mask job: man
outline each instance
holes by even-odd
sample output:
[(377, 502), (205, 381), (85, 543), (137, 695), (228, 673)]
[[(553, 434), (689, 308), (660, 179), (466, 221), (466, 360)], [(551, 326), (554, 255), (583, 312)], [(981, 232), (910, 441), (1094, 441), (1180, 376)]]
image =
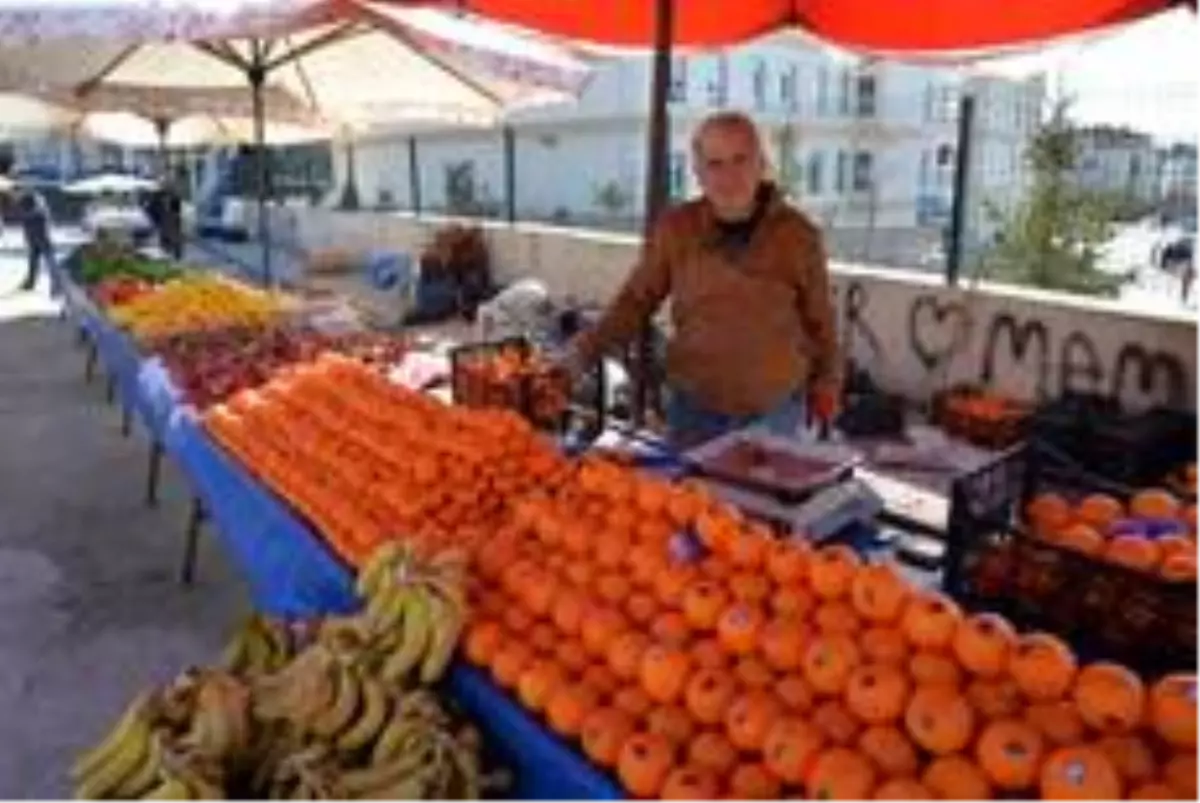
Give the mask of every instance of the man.
[(28, 257), (28, 272), (19, 289), (27, 291), (33, 290), (36, 285), (39, 268), (43, 258), (46, 262), (46, 268), (53, 282), (52, 266), (53, 252), (49, 231), (49, 213), (44, 199), (33, 190), (26, 190), (20, 196), (18, 202), (18, 212), (24, 235)]
[(706, 118), (692, 139), (694, 168), (703, 196), (663, 212), (637, 266), (597, 325), (573, 340), (565, 360), (574, 370), (590, 364), (608, 349), (631, 340), (669, 295), (673, 332), (667, 351), (667, 376), (671, 391), (666, 418), (672, 443), (685, 448), (746, 426), (762, 426), (777, 434), (795, 435), (804, 421), (806, 400), (817, 418), (827, 422), (834, 416), (840, 389), (840, 367), (826, 260), (820, 232), (802, 213), (787, 203), (768, 180), (760, 137), (752, 121), (743, 114), (727, 112)]

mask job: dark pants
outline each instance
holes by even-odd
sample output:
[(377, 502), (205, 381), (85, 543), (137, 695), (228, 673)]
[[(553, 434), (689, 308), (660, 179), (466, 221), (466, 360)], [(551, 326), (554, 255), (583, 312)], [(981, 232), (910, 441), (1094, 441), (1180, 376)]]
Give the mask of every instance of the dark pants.
[(36, 285), (39, 269), (44, 259), (47, 273), (51, 278), (53, 284), (54, 278), (52, 269), (53, 261), (53, 248), (48, 241), (31, 240), (27, 241), (28, 269), (26, 277), (21, 287), (26, 290), (33, 289)]

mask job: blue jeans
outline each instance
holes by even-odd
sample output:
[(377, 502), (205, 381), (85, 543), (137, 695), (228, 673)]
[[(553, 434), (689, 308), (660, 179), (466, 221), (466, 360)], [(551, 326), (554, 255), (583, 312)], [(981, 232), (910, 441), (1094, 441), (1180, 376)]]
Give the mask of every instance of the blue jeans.
[(677, 447), (688, 448), (716, 438), (729, 432), (752, 427), (763, 429), (773, 434), (788, 437), (797, 436), (806, 419), (806, 405), (802, 399), (793, 394), (775, 407), (763, 414), (739, 416), (710, 411), (705, 409), (684, 393), (673, 391), (670, 395), (666, 413), (670, 440)]

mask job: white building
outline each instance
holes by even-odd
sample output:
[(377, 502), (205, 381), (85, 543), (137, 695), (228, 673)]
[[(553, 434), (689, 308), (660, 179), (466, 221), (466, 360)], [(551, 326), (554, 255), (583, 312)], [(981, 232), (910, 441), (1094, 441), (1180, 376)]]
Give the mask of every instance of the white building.
[(1079, 185), (1087, 190), (1142, 204), (1151, 204), (1159, 200), (1161, 191), (1160, 157), (1149, 135), (1111, 126), (1092, 126), (1080, 130), (1076, 138), (1077, 146), (1075, 178)]
[[(677, 57), (674, 64), (671, 107), (670, 187), (676, 198), (694, 193), (689, 137), (697, 123), (712, 110), (732, 108), (750, 112), (761, 125), (778, 179), (813, 217), (834, 233), (834, 247), (846, 256), (896, 250), (887, 244), (894, 239), (911, 241), (915, 232), (935, 242), (948, 219), (953, 186), (959, 98), (967, 90), (978, 98), (970, 174), (971, 207), (1009, 206), (1025, 188), (1023, 151), (1040, 117), (1045, 87), (1039, 79), (1020, 83), (994, 78), (965, 78), (953, 71), (892, 63), (843, 60), (794, 37), (781, 37), (720, 53)], [(515, 133), (516, 216), (576, 223), (637, 224), (643, 209), (651, 58), (641, 56), (617, 59), (601, 67), (577, 104), (514, 112), (508, 121)], [(501, 131), (457, 130), (422, 131), (416, 135), (422, 208), (461, 207), (465, 196), (482, 210), (502, 209), (506, 195)], [(404, 207), (411, 204), (408, 136), (396, 133), (360, 143), (356, 150), (358, 192), (367, 206), (383, 198)], [(971, 223), (983, 226), (981, 213)]]
[(1177, 143), (1166, 149), (1160, 155), (1160, 194), (1166, 211), (1171, 214), (1195, 217), (1196, 211), (1198, 170), (1197, 149), (1193, 143)]

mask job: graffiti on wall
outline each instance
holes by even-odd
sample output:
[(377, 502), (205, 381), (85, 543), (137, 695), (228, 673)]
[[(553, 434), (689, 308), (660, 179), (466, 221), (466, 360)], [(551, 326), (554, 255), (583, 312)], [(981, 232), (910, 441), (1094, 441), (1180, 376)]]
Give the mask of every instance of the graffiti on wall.
[[(1030, 383), (1034, 397), (1045, 399), (1067, 392), (1098, 393), (1124, 399), (1134, 397), (1174, 407), (1189, 406), (1189, 372), (1177, 354), (1128, 341), (1105, 353), (1087, 332), (1074, 329), (1061, 333), (1035, 315), (1021, 316), (1001, 310), (982, 320), (975, 320), (971, 308), (961, 301), (932, 292), (918, 293), (906, 301), (907, 308), (901, 311), (872, 300), (869, 284), (852, 279), (837, 288), (844, 351), (867, 369), (889, 360), (904, 366), (910, 359), (926, 373), (926, 379), (954, 364), (953, 380), (991, 385), (999, 381), (1004, 370), (1020, 370)], [(885, 336), (881, 322), (886, 314), (894, 326), (900, 314), (907, 327), (904, 337)]]

